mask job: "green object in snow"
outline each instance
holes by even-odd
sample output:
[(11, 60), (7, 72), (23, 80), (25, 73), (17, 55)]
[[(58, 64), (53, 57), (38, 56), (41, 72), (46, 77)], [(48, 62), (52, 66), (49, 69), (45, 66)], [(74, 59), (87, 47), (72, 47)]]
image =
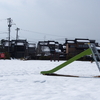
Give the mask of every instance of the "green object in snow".
[(57, 71), (71, 63), (76, 60), (84, 56), (92, 54), (92, 52), (90, 48), (77, 55), (73, 57), (67, 61), (52, 69), (48, 71), (41, 71), (41, 74), (47, 75), (45, 74), (51, 74)]

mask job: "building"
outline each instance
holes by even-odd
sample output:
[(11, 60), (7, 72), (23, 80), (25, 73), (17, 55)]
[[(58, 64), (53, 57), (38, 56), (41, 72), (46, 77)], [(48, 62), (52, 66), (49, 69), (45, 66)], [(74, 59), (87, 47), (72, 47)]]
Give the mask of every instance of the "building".
[(28, 43), (28, 54), (27, 59), (36, 59), (36, 44), (32, 43)]
[(59, 49), (59, 43), (55, 41), (39, 41), (37, 45), (37, 54), (38, 58), (40, 56), (46, 56), (51, 57), (49, 56), (54, 55), (62, 51)]
[(18, 58), (33, 59), (47, 59), (56, 60), (61, 59), (65, 60), (70, 58), (82, 52), (87, 49), (88, 49), (88, 43), (94, 43), (96, 46), (99, 52), (100, 52), (100, 46), (95, 41), (95, 40), (86, 39), (80, 38), (75, 38), (74, 40), (66, 39), (64, 44), (59, 44), (59, 42), (53, 41), (39, 41), (37, 45), (33, 43), (28, 43), (27, 40), (11, 40), (10, 42), (7, 40), (1, 40), (0, 51), (1, 52), (6, 52), (7, 58), (13, 57), (11, 58), (16, 58), (20, 59)]
[(88, 43), (95, 43), (96, 45), (95, 40), (84, 39), (78, 38), (73, 39), (75, 40), (68, 40), (67, 38), (65, 42), (66, 46), (66, 51), (67, 57), (72, 57), (80, 53), (89, 48), (88, 45)]
[(27, 50), (28, 42), (25, 40), (12, 40), (11, 43), (10, 53), (12, 58), (23, 58), (27, 57), (28, 53), (28, 48)]

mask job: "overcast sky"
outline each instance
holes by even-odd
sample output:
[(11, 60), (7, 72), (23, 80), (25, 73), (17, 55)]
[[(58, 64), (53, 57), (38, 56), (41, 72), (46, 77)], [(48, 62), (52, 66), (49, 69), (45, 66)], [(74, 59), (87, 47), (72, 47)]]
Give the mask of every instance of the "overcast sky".
[(72, 39), (79, 38), (83, 38), (94, 39), (98, 42), (100, 43), (100, 0), (0, 0), (0, 39), (7, 39), (8, 35), (8, 27), (7, 18), (11, 18), (13, 20), (12, 24), (16, 24), (17, 25), (12, 25), (11, 30), (11, 39), (16, 39), (16, 28), (20, 28), (19, 35), (19, 39), (26, 39), (29, 41), (38, 42), (36, 41), (45, 40), (55, 40), (61, 42), (61, 41), (65, 42), (65, 38)]

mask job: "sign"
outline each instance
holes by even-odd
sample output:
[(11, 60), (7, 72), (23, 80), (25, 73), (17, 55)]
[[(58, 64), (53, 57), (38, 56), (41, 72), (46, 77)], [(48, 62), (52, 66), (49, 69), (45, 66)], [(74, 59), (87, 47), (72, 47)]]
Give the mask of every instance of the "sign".
[(0, 53), (0, 58), (5, 58), (5, 54), (4, 53)]

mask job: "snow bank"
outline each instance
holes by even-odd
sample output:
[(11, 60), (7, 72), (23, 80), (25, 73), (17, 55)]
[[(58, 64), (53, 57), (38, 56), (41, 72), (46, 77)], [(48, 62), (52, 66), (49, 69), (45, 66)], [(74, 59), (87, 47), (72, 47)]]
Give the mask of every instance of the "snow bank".
[[(49, 70), (64, 62), (65, 61), (56, 62), (33, 60), (28, 61), (16, 60), (0, 60), (0, 100), (100, 100), (100, 79), (98, 78), (85, 77), (81, 78), (65, 77), (49, 76), (45, 76), (40, 74), (41, 71)], [(64, 74), (70, 74), (84, 76), (99, 75), (99, 71), (98, 70), (95, 63), (76, 61), (71, 64), (65, 67), (58, 71), (57, 72), (57, 73)]]

